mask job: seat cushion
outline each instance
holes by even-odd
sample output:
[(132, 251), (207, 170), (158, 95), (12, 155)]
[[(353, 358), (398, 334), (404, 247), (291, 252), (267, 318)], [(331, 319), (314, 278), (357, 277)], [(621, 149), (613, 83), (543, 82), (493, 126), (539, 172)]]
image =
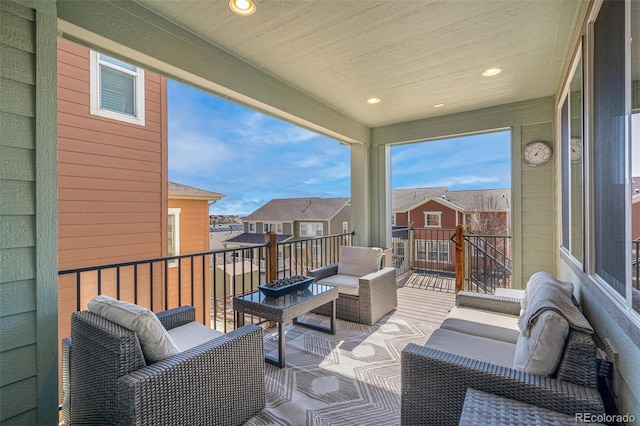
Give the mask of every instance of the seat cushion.
[(460, 307), (453, 307), (447, 317), (439, 327), (445, 329), (506, 342), (516, 344), (519, 334), (519, 330), (516, 316), (491, 312), (475, 309)]
[(533, 374), (537, 375), (550, 376), (555, 372), (562, 355), (569, 330), (569, 325), (566, 319), (556, 312), (548, 309), (541, 314), (531, 328), (528, 337), (521, 333), (518, 339), (514, 359), (513, 368)]
[(337, 286), (339, 290), (339, 293), (357, 296), (359, 296), (359, 277), (348, 275), (336, 274), (323, 279), (316, 281), (320, 284), (324, 284), (328, 285)]
[(167, 331), (171, 337), (175, 345), (179, 348), (180, 352), (185, 351), (208, 341), (213, 340), (224, 335), (224, 333), (217, 331), (197, 322), (191, 322)]
[(382, 248), (368, 247), (341, 246), (340, 250), (337, 274), (360, 277), (364, 276), (372, 272), (378, 271), (380, 269), (383, 252)]
[(167, 358), (180, 352), (165, 328), (155, 314), (148, 309), (138, 305), (101, 295), (94, 298), (88, 303), (88, 309), (93, 313), (135, 332), (138, 336), (145, 359), (148, 364), (156, 362)]
[(516, 345), (512, 343), (510, 343), (439, 328), (435, 330), (425, 344), (425, 347), (434, 349), (466, 357), (472, 359), (483, 361), (502, 366), (512, 368)]

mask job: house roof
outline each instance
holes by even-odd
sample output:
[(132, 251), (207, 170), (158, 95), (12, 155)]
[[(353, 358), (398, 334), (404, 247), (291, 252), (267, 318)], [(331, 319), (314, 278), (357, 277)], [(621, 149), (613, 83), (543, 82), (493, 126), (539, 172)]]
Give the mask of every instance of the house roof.
[(323, 221), (332, 219), (343, 207), (349, 203), (350, 198), (332, 198), (312, 197), (307, 198), (273, 199), (246, 217), (243, 222), (272, 221), (286, 222), (301, 221)]
[(424, 203), (431, 200), (445, 204), (462, 211), (505, 211), (510, 210), (511, 196), (511, 191), (509, 188), (501, 189), (448, 191), (447, 187), (430, 187), (426, 188), (420, 188), (398, 189), (392, 191), (392, 212), (405, 212), (411, 210)]
[[(260, 245), (265, 243), (265, 234), (259, 233), (242, 233), (222, 242), (231, 243), (243, 245)], [(283, 242), (293, 237), (290, 235), (282, 235), (278, 234), (276, 237), (276, 242), (278, 243)]]
[(168, 198), (173, 199), (184, 199), (207, 200), (214, 200), (218, 201), (226, 195), (223, 194), (209, 191), (173, 182), (168, 182)]

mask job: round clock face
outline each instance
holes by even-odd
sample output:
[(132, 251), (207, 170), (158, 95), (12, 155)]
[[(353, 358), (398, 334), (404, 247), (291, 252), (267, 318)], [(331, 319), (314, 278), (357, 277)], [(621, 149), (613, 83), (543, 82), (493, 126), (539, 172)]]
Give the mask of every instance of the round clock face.
[(582, 144), (582, 139), (580, 138), (572, 138), (571, 141), (571, 161), (573, 162), (577, 162), (581, 161), (582, 157), (582, 153), (583, 149)]
[(548, 143), (541, 141), (535, 141), (530, 143), (529, 143), (524, 147), (522, 155), (524, 160), (528, 165), (535, 166), (540, 166), (546, 164), (550, 159), (552, 155), (552, 149)]

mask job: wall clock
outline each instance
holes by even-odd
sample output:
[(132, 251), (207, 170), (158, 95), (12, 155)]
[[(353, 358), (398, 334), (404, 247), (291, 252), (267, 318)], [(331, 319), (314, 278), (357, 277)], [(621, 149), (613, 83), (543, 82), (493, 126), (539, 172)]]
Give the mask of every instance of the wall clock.
[(543, 141), (535, 141), (527, 144), (523, 149), (522, 156), (523, 160), (527, 165), (534, 166), (540, 166), (545, 164), (549, 161), (551, 157), (553, 152), (551, 146), (547, 143)]
[(570, 147), (571, 151), (571, 161), (574, 162), (580, 162), (582, 159), (583, 146), (582, 145), (582, 139), (580, 138), (572, 138)]

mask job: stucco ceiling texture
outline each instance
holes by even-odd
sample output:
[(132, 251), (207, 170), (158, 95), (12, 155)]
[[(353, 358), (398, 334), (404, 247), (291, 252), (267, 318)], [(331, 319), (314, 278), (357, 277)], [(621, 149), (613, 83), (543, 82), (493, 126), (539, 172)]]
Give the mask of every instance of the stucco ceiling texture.
[[(571, 32), (585, 6), (580, 0), (529, 0), (357, 1), (289, 1), (256, 1), (257, 11), (251, 17), (233, 15), (226, 1), (189, 1), (137, 0), (139, 4), (176, 23), (202, 38), (369, 127), (375, 127), (552, 95), (556, 92)], [(500, 67), (504, 71), (496, 77), (482, 77), (481, 72), (490, 67)], [(380, 97), (382, 102), (373, 106), (365, 102), (369, 97)]]

